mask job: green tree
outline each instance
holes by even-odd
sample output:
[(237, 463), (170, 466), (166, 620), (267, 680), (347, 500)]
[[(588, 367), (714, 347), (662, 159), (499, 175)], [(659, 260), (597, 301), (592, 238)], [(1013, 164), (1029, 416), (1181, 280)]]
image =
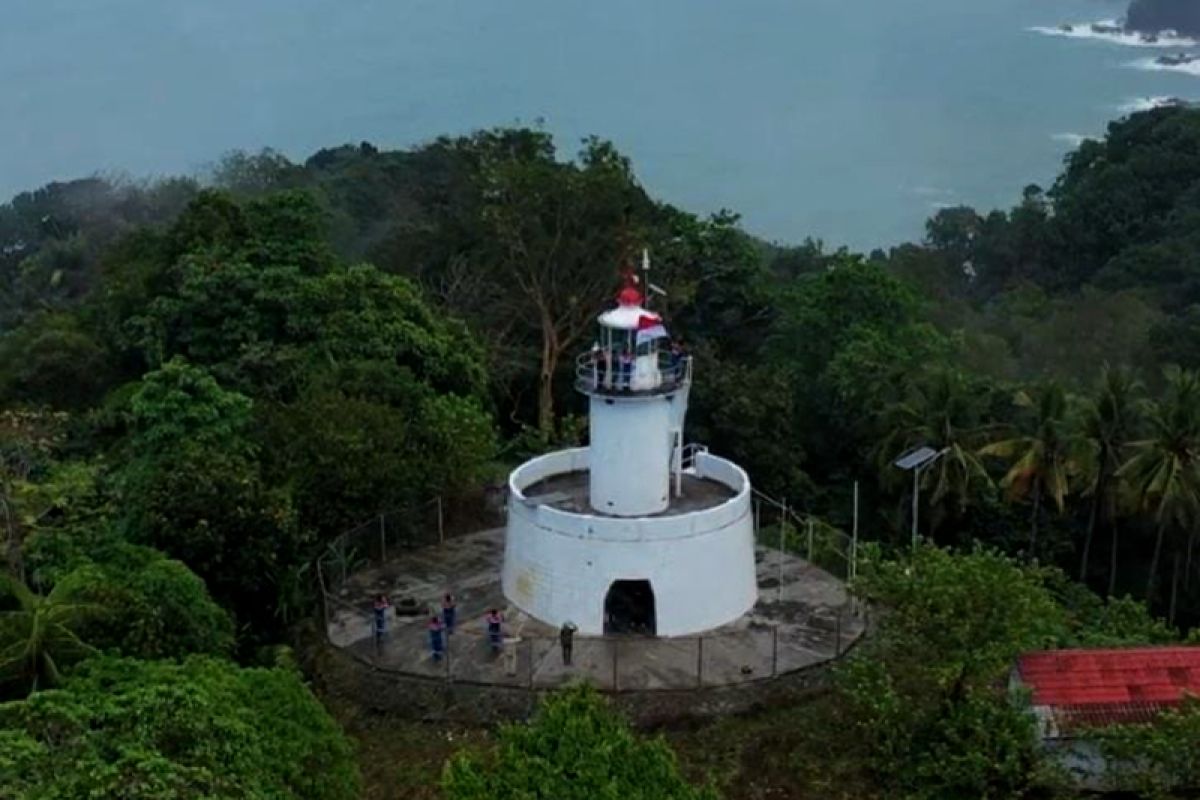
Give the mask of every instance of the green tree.
[(81, 572), (77, 590), (80, 596), (102, 611), (88, 627), (88, 642), (101, 649), (114, 649), (123, 655), (146, 659), (159, 658), (178, 658), (192, 654), (231, 655), (234, 643), (233, 625), (229, 614), (212, 600), (203, 581), (185, 565), (148, 548), (121, 544), (100, 564), (78, 567), (63, 579), (72, 583)]
[(636, 737), (627, 722), (606, 706), (600, 694), (585, 686), (576, 686), (547, 697), (530, 723), (506, 726), (500, 731), (495, 754), (462, 752), (446, 765), (441, 786), (448, 800), (514, 800), (541, 797), (569, 800), (617, 799), (716, 800), (713, 789), (692, 787), (680, 775), (674, 754), (664, 740)]
[(48, 595), (37, 595), (20, 581), (8, 575), (0, 575), (0, 695), (32, 692), (57, 685), (61, 680), (62, 669), (93, 652), (95, 648), (84, 641), (84, 630), (103, 609), (84, 599), (84, 589), (89, 576), (82, 572), (58, 583)]
[(933, 530), (951, 514), (961, 515), (972, 501), (977, 491), (992, 484), (978, 451), (979, 441), (986, 432), (980, 420), (980, 400), (975, 389), (961, 373), (943, 368), (922, 376), (910, 384), (903, 400), (889, 409), (884, 423), (888, 432), (876, 451), (878, 465), (887, 480), (895, 480), (897, 471), (892, 465), (896, 458), (913, 447), (924, 445), (943, 453), (936, 463), (922, 472), (921, 487), (933, 514)]
[[(1147, 584), (1146, 595), (1148, 602), (1154, 598), (1164, 540), (1168, 533), (1181, 535), (1193, 531), (1200, 516), (1200, 375), (1169, 367), (1165, 373), (1167, 385), (1163, 396), (1158, 400), (1147, 404), (1144, 414), (1149, 436), (1132, 443), (1130, 457), (1117, 473), (1127, 484), (1137, 509), (1152, 516), (1156, 530), (1155, 543)], [(1171, 614), (1173, 619), (1175, 591), (1172, 591)], [(1178, 568), (1172, 571), (1178, 577)]]
[(1189, 696), (1178, 708), (1165, 711), (1150, 723), (1122, 725), (1098, 731), (1093, 734), (1099, 741), (1108, 769), (1106, 776), (1111, 790), (1119, 792), (1136, 792), (1137, 796), (1159, 800), (1168, 800), (1190, 796), (1189, 790), (1200, 783), (1200, 700)]
[(285, 668), (241, 669), (223, 660), (195, 657), (179, 663), (106, 657), (91, 659), (76, 669), (57, 691), (36, 693), (24, 701), (0, 705), (0, 766), (13, 796), (38, 800), (72, 797), (119, 797), (134, 800), (169, 798), (294, 798), (298, 800), (351, 800), (359, 796), (359, 782), (352, 746), (294, 671)]
[(1032, 412), (1026, 433), (991, 443), (980, 449), (980, 455), (1001, 457), (1012, 463), (1001, 482), (1012, 500), (1031, 500), (1031, 519), (1030, 556), (1037, 557), (1038, 527), (1043, 497), (1052, 500), (1060, 514), (1064, 509), (1072, 478), (1079, 470), (1080, 447), (1071, 430), (1067, 396), (1060, 385), (1051, 383), (1042, 387), (1033, 398), (1023, 391), (1016, 395), (1015, 404)]
[(1045, 587), (1043, 573), (986, 549), (960, 554), (925, 545), (897, 560), (884, 559), (877, 549), (868, 549), (854, 591), (884, 609), (877, 631), (837, 671), (835, 687), (848, 712), (852, 739), (884, 796), (910, 798), (983, 797), (1023, 797), (1037, 778), (1038, 759), (1033, 718), (1015, 707), (1000, 686), (1017, 655), (1058, 641), (1067, 631), (1067, 619)]
[[(556, 383), (560, 366), (571, 351), (581, 349), (615, 283), (617, 269), (639, 241), (652, 205), (637, 184), (628, 161), (608, 143), (589, 138), (574, 161), (559, 160), (552, 138), (544, 132), (526, 129), (494, 129), (455, 139), (441, 139), (431, 149), (449, 168), (425, 199), (431, 222), (404, 247), (413, 254), (414, 271), (433, 294), (469, 321), (476, 333), (489, 341), (492, 373), (505, 381), (511, 394), (534, 390), (537, 426), (548, 434), (554, 430)], [(537, 364), (536, 374), (529, 374), (530, 363)]]
[(1086, 536), (1080, 565), (1079, 580), (1086, 581), (1090, 553), (1096, 527), (1101, 520), (1111, 528), (1111, 560), (1109, 572), (1108, 597), (1115, 594), (1117, 572), (1119, 533), (1117, 514), (1117, 501), (1121, 494), (1121, 487), (1116, 483), (1117, 473), (1123, 463), (1127, 447), (1139, 426), (1139, 399), (1143, 386), (1128, 369), (1106, 367), (1102, 371), (1098, 387), (1091, 396), (1085, 399), (1079, 433), (1088, 447), (1088, 456), (1083, 462), (1084, 491), (1091, 499)]
[(271, 576), (306, 557), (310, 541), (298, 523), (288, 490), (267, 485), (257, 458), (258, 447), (250, 435), (253, 405), (247, 397), (222, 389), (207, 371), (175, 359), (142, 380), (129, 402), (131, 430), (128, 459), (117, 476), (123, 527), (131, 540), (157, 548), (187, 564), (204, 579), (217, 599), (261, 632), (277, 624), (268, 604), (262, 600), (277, 593)]

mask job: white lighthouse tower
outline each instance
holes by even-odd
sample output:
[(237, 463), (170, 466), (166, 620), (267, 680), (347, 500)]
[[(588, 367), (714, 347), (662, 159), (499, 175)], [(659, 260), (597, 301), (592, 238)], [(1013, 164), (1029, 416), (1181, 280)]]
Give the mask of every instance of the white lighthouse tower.
[(691, 358), (668, 346), (663, 319), (646, 308), (635, 277), (629, 274), (613, 308), (599, 315), (597, 343), (577, 361), (576, 388), (590, 399), (590, 447), (548, 453), (523, 464), (510, 475), (507, 533), (502, 582), (507, 600), (531, 616), (556, 627), (569, 621), (587, 635), (626, 633), (678, 636), (712, 629), (733, 621), (754, 606), (757, 596), (750, 481), (738, 465), (708, 453), (703, 446), (685, 444), (684, 423), (692, 374)]

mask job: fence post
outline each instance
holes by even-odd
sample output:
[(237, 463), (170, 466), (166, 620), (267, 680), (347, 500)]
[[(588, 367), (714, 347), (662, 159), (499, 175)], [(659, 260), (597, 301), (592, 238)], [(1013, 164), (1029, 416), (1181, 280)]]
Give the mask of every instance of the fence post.
[(698, 643), (697, 658), (697, 687), (702, 689), (703, 683), (702, 675), (703, 659), (703, 645), (704, 637), (702, 636), (697, 639)]
[(836, 625), (836, 633), (835, 658), (840, 658), (842, 651), (842, 621), (843, 607), (839, 607), (837, 612)]
[(441, 496), (437, 496), (437, 522), (439, 537), (439, 543), (444, 545), (444, 528), (443, 505)]
[(526, 642), (527, 657), (528, 687), (531, 693), (534, 686), (534, 656), (533, 649), (534, 641), (532, 638)]
[(772, 627), (773, 639), (772, 666), (772, 676), (773, 678), (778, 676), (778, 627)]
[(847, 570), (847, 574), (848, 580), (854, 580), (856, 573), (857, 549), (859, 530), (859, 481), (854, 481), (854, 500), (852, 538), (850, 550), (850, 561)]
[(382, 512), (379, 516), (380, 540), (380, 563), (386, 563), (386, 529), (385, 516)]
[(340, 561), (341, 571), (341, 580), (339, 584), (339, 588), (344, 587), (347, 579), (347, 565), (348, 557), (346, 551), (346, 538), (347, 534), (342, 534), (339, 538)]

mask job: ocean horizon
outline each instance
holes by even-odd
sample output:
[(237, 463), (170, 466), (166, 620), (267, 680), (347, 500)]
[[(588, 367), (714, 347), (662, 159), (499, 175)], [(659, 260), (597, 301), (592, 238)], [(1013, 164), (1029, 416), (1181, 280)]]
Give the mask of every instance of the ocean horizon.
[(751, 233), (790, 244), (810, 237), (863, 250), (921, 238), (924, 220), (941, 207), (967, 204), (982, 209), (1012, 206), (1027, 183), (1051, 184), (1066, 154), (1086, 137), (1102, 135), (1109, 120), (1177, 98), (1200, 98), (1200, 63), (1160, 64), (1161, 54), (1196, 52), (1197, 42), (1181, 39), (1148, 44), (1130, 36), (1094, 32), (1088, 24), (1120, 17), (1125, 3), (1105, 0), (1005, 0), (966, 4), (949, 0), (814, 0), (805, 4), (775, 0), (738, 4), (709, 0), (612, 0), (603, 4), (541, 0), (502, 4), (471, 0), (356, 1), (272, 0), (179, 4), (125, 0), (94, 6), (63, 0), (9, 0), (0, 40), (0, 99), (8, 123), (0, 128), (0, 197), (97, 172), (142, 177), (201, 173), (227, 151), (273, 148), (300, 160), (322, 147), (366, 140), (380, 147), (410, 147), (438, 136), (500, 125), (541, 125), (569, 156), (587, 134), (609, 139), (628, 155), (651, 194), (699, 214), (734, 209)]

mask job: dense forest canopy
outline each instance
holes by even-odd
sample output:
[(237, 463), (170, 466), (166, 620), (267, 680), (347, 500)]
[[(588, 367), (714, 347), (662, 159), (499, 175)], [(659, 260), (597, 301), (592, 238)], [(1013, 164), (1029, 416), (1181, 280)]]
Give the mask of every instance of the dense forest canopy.
[[(0, 727), (33, 797), (59, 797), (128, 779), (175, 795), (345, 797), (356, 789), (351, 751), (276, 648), (314, 608), (312, 561), (338, 533), (387, 510), (413, 522), (435, 497), (465, 510), (520, 457), (584, 439), (583, 404), (571, 389), (573, 356), (591, 346), (595, 314), (610, 301), (619, 268), (649, 248), (659, 309), (696, 361), (690, 437), (745, 465), (760, 489), (836, 526), (849, 527), (856, 485), (861, 497), (860, 534), (881, 548), (863, 592), (901, 611), (889, 632), (844, 675), (841, 724), (890, 727), (860, 741), (875, 790), (917, 797), (1003, 786), (1008, 797), (1027, 788), (1034, 762), (1028, 730), (988, 692), (1014, 654), (1039, 642), (1168, 641), (1200, 621), (1200, 260), (1200, 111), (1170, 107), (1121, 120), (1071, 154), (1052, 187), (1027, 186), (1010, 210), (944, 209), (928, 221), (924, 240), (866, 254), (763, 242), (745, 233), (732, 211), (701, 218), (655, 199), (624, 156), (597, 138), (568, 155), (540, 130), (498, 129), (389, 152), (365, 143), (324, 150), (297, 164), (274, 152), (229, 155), (210, 176), (137, 183), (92, 178), (50, 185), (0, 206), (0, 521), (6, 570), (0, 662)], [(943, 454), (921, 477), (920, 533), (937, 545), (968, 549), (962, 557), (931, 548), (894, 563), (885, 554), (908, 542), (910, 477), (891, 464), (916, 444)], [(955, 628), (955, 606), (934, 608), (920, 590), (947, 598), (984, 583), (1031, 612)], [(929, 789), (934, 762), (903, 744), (916, 734), (944, 749), (986, 728), (993, 767), (963, 762)], [(216, 774), (222, 751), (178, 746), (178, 729), (217, 739), (226, 725), (263, 747), (237, 752), (239, 771)], [(464, 758), (445, 776), (453, 796), (485, 797), (489, 762)], [(76, 771), (55, 772), (48, 747), (62, 718)], [(572, 701), (625, 748), (633, 741), (584, 695)], [(190, 691), (197, 719), (167, 719), (160, 697)], [(645, 756), (679, 796), (696, 795), (657, 749)], [(240, 698), (260, 691), (279, 701), (272, 714), (250, 720)], [(126, 759), (130, 720), (144, 712), (155, 723)], [(508, 732), (506, 757), (543, 746), (530, 734)], [(957, 690), (918, 682), (943, 667), (960, 671)], [(945, 662), (911, 663), (912, 653), (930, 651)], [(884, 718), (866, 696), (895, 701)], [(906, 568), (921, 570), (922, 587), (905, 584)], [(1128, 594), (1169, 620), (1155, 624)], [(87, 717), (101, 693), (111, 713)], [(296, 764), (321, 764), (322, 777), (300, 771)], [(289, 719), (313, 722), (298, 738)]]
[(1174, 30), (1185, 35), (1200, 35), (1200, 8), (1188, 0), (1132, 0), (1126, 19), (1127, 27), (1133, 30), (1152, 33), (1156, 33), (1167, 30)]

